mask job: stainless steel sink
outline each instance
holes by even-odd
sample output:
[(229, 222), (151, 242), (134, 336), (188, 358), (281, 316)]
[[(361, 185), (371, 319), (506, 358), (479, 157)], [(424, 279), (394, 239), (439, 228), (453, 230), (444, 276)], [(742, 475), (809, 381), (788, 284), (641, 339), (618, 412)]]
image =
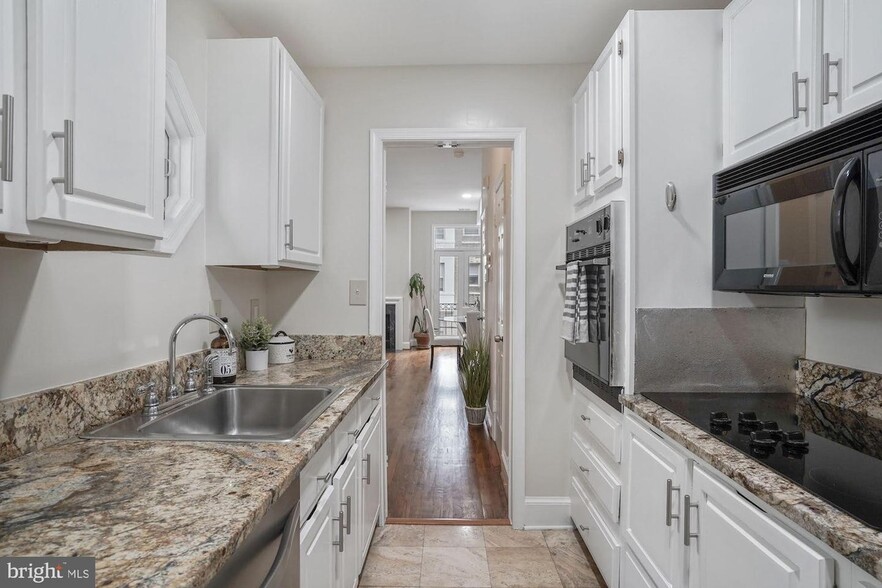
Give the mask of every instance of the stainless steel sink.
[(243, 442), (286, 442), (293, 439), (316, 419), (342, 392), (342, 388), (257, 386), (220, 387), (218, 391), (206, 396), (197, 396), (187, 399), (153, 417), (137, 414), (82, 435), (88, 439), (128, 439)]

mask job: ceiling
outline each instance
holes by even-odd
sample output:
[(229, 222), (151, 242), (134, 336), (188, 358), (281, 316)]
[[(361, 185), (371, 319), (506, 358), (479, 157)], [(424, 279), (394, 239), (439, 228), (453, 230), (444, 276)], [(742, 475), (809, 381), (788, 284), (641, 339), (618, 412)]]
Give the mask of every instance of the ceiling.
[[(452, 149), (439, 149), (435, 147), (403, 147), (386, 149), (386, 206), (408, 208), (419, 211), (440, 211), (477, 210), (482, 191), (482, 150), (473, 148), (463, 149), (461, 158), (456, 158)], [(465, 193), (471, 194), (473, 198), (465, 199), (461, 196)]]
[(593, 63), (628, 9), (701, 8), (723, 8), (730, 0), (208, 0), (220, 10), (241, 35), (248, 37), (279, 37), (301, 67), (506, 64), (560, 64)]

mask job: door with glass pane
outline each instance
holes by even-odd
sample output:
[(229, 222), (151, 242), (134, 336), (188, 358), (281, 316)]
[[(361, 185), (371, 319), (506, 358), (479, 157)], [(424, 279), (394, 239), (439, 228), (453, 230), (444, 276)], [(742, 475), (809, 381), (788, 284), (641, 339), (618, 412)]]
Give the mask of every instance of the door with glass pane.
[(464, 315), (470, 309), (480, 309), (482, 304), (481, 291), (483, 277), (481, 258), (481, 234), (479, 226), (435, 226), (434, 231), (434, 253), (432, 295), (433, 314), (439, 335), (461, 335), (458, 323), (454, 320), (444, 320)]

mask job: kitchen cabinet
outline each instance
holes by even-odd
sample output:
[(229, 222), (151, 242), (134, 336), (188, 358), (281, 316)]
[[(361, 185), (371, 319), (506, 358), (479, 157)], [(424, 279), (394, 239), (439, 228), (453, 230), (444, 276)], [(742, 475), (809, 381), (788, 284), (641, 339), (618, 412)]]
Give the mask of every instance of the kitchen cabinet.
[(358, 439), (359, 457), (362, 475), (360, 480), (361, 486), (359, 511), (361, 516), (359, 544), (362, 561), (367, 556), (374, 530), (380, 517), (382, 494), (381, 490), (383, 483), (381, 479), (383, 473), (381, 467), (383, 459), (382, 441), (381, 412), (378, 408), (366, 425)]
[(818, 86), (816, 71), (817, 24), (820, 17), (819, 0), (735, 0), (723, 10), (723, 163), (727, 166), (794, 138), (816, 128), (820, 119), (818, 102), (815, 98)]
[(610, 526), (595, 504), (591, 495), (577, 478), (572, 478), (570, 489), (570, 496), (572, 508), (572, 518), (578, 531), (589, 550), (608, 587), (617, 588), (619, 584), (620, 557), (621, 545), (617, 533), (614, 528)]
[(27, 216), (30, 220), (159, 239), (163, 234), (165, 94), (165, 1), (155, 0), (71, 2), (67, 0), (35, 0), (28, 3), (28, 183)]
[(5, 0), (0, 6), (0, 55), (4, 55), (0, 62), (0, 128), (0, 194), (0, 232), (7, 232), (26, 223), (26, 125), (27, 103), (26, 84), (27, 80), (26, 35), (26, 0)]
[(338, 470), (333, 479), (333, 484), (337, 489), (337, 498), (341, 509), (339, 515), (344, 518), (340, 524), (338, 554), (338, 560), (336, 568), (337, 578), (333, 585), (339, 588), (353, 588), (357, 585), (361, 567), (361, 561), (360, 537), (361, 533), (360, 492), (361, 485), (359, 453), (357, 444), (352, 446), (343, 463)]
[(760, 509), (719, 482), (701, 467), (694, 465), (690, 499), (695, 509), (689, 521), (689, 528), (685, 528), (687, 518), (682, 518), (684, 533), (695, 534), (688, 547), (690, 563), (690, 587), (714, 586), (721, 588), (739, 588), (745, 586), (760, 588), (777, 588), (784, 586), (795, 588), (825, 588), (833, 586), (833, 562), (764, 514)]
[(341, 530), (340, 523), (344, 514), (337, 499), (339, 494), (334, 486), (328, 486), (318, 501), (315, 511), (304, 523), (301, 529), (301, 586), (335, 586), (339, 547), (334, 544), (339, 543)]
[(206, 265), (319, 270), (322, 262), (322, 163), (324, 112), (323, 101), (277, 38), (267, 39), (229, 39), (208, 41), (208, 117), (212, 126), (208, 138), (208, 166), (206, 217)]
[(591, 133), (593, 129), (592, 119), (593, 109), (593, 84), (592, 75), (588, 75), (573, 99), (574, 137), (573, 153), (574, 159), (574, 196), (576, 205), (593, 195), (593, 184), (591, 176), (591, 170), (592, 160), (591, 151), (593, 140)]
[(592, 177), (594, 193), (598, 193), (604, 190), (622, 178), (624, 158), (623, 143), (622, 70), (622, 60), (624, 53), (623, 31), (619, 28), (601, 53), (593, 69), (594, 87), (594, 105), (592, 122), (594, 143), (592, 151), (593, 165), (589, 172)]
[(825, 124), (869, 106), (882, 100), (882, 37), (879, 33), (879, 24), (882, 20), (882, 3), (877, 0), (823, 0), (823, 36), (821, 56), (821, 75), (819, 89), (823, 106), (823, 120)]
[(631, 588), (657, 588), (647, 572), (643, 568), (641, 564), (630, 548), (625, 544), (622, 552), (621, 575), (621, 586)]
[(671, 587), (683, 585), (683, 547), (681, 533), (683, 520), (681, 507), (682, 489), (686, 487), (687, 459), (669, 446), (655, 433), (628, 417), (625, 421), (625, 435), (623, 519), (622, 528), (626, 542), (643, 564), (655, 585)]

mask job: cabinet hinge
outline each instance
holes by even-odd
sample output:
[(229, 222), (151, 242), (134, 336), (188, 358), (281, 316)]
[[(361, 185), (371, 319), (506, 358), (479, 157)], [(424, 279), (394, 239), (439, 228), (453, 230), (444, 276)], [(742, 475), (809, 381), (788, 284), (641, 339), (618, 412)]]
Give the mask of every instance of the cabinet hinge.
[(620, 56), (624, 55), (623, 54), (623, 41), (619, 39), (617, 46), (617, 54)]
[(618, 150), (618, 163), (619, 165), (623, 165), (624, 161), (624, 153), (623, 149), (619, 149), (621, 150)]

